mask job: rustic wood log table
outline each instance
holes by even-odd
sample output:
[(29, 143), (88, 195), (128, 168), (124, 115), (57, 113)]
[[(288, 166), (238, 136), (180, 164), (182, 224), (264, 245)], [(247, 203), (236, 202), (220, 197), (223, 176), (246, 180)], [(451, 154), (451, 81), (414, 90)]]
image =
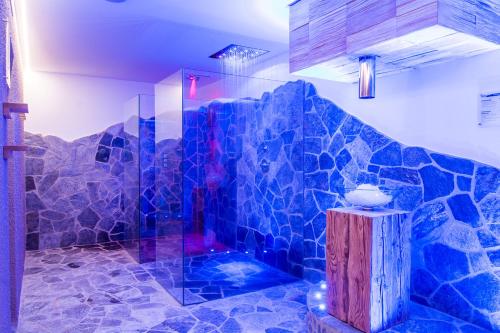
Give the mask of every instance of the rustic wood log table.
[(406, 212), (391, 210), (371, 211), (349, 208), (336, 208), (328, 210), (327, 215), (326, 273), (327, 287), (327, 309), (329, 314), (365, 332), (379, 332), (407, 319), (409, 312), (411, 255), (410, 251), (411, 225)]

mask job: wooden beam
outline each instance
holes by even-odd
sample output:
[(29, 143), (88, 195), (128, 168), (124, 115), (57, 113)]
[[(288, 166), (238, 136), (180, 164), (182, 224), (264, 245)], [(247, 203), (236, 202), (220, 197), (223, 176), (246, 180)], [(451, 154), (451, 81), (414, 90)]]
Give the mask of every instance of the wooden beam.
[(372, 220), (365, 216), (360, 216), (353, 214), (341, 214), (347, 217), (349, 225), (349, 253), (347, 274), (349, 299), (348, 318), (348, 323), (353, 326), (366, 332), (371, 332), (370, 319), (370, 299), (371, 288), (370, 277), (372, 242)]
[(347, 25), (346, 24), (347, 6), (341, 6), (325, 16), (310, 22), (309, 29), (309, 43), (310, 47), (309, 60), (309, 64), (317, 64), (345, 54), (346, 50)]
[(311, 0), (309, 10), (309, 21), (313, 21), (320, 18), (325, 16), (337, 10), (342, 7), (347, 7), (345, 6), (354, 0), (338, 0), (334, 1), (328, 0)]
[[(340, 68), (338, 77), (315, 70), (306, 70), (311, 67), (319, 68), (325, 63), (334, 63), (337, 58), (351, 59), (353, 65), (357, 65), (357, 58), (361, 55), (372, 54), (377, 55), (377, 74), (390, 74), (412, 69), (416, 67), (500, 49), (500, 7), (491, 0), (337, 0), (302, 0), (290, 6), (290, 69), (292, 73), (304, 70), (308, 73), (318, 73), (332, 80), (352, 82), (357, 80), (358, 72), (352, 74)], [(433, 49), (429, 50), (431, 40), (441, 38), (440, 31), (446, 31), (448, 35), (458, 34), (451, 39), (444, 38), (433, 44)], [(414, 55), (409, 62), (406, 55), (410, 46)], [(456, 43), (454, 39), (460, 39), (461, 43)], [(381, 49), (384, 53), (378, 54)]]
[(469, 0), (465, 1), (461, 0), (439, 0), (438, 20), (441, 25), (452, 28), (457, 31), (480, 37), (489, 41), (496, 43), (500, 43), (500, 13), (498, 3), (495, 5), (493, 1), (483, 0)]
[(290, 6), (289, 19), (289, 24), (290, 32), (304, 25), (309, 23), (309, 0), (302, 0)]
[(327, 211), (327, 237), (326, 246), (327, 250), (326, 263), (327, 297), (327, 312), (346, 323), (348, 320), (349, 298), (348, 273), (349, 243), (349, 220), (343, 215), (336, 216), (335, 211)]
[(389, 20), (396, 17), (396, 0), (354, 0), (347, 5), (347, 34), (350, 35), (354, 34), (380, 24), (385, 21)]
[(310, 48), (309, 43), (309, 24), (306, 24), (290, 32), (290, 42), (289, 40), (290, 49), (289, 53), (290, 59), (290, 72), (294, 72), (310, 66), (308, 59), (309, 52)]

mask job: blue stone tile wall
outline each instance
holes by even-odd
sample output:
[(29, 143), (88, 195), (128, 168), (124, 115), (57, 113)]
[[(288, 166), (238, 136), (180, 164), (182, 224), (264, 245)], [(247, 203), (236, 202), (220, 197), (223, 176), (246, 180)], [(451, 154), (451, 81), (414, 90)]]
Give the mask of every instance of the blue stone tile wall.
[(206, 117), (206, 113), (197, 110), (193, 111), (183, 110), (183, 155), (182, 159), (183, 195), (183, 205), (184, 229), (188, 232), (193, 232), (193, 220), (198, 214), (202, 214), (202, 211), (193, 213), (193, 209), (196, 208), (196, 200), (193, 206), (193, 197), (196, 193), (195, 190), (201, 187), (201, 177), (199, 174), (204, 171), (201, 167), (203, 161), (199, 161), (201, 155), (203, 156), (204, 144), (198, 144), (201, 140), (201, 132), (204, 127)]
[(183, 202), (182, 189), (182, 170), (181, 166), (182, 158), (182, 143), (180, 138), (178, 139), (163, 139), (156, 143), (156, 149), (155, 162), (158, 169), (156, 177), (156, 191), (153, 200), (156, 210), (156, 228), (157, 236), (165, 236), (173, 233), (182, 234), (182, 230), (178, 224), (182, 224), (182, 206)]
[(345, 206), (342, 196), (346, 189), (365, 182), (401, 190), (391, 207), (413, 212), (408, 223), (412, 223), (412, 298), (416, 301), (477, 324), (488, 329), (500, 330), (500, 173), (497, 168), (469, 160), (441, 154), (417, 147), (408, 147), (393, 140), (340, 109), (333, 103), (318, 96), (312, 84), (305, 84), (304, 125), (304, 278), (315, 282), (324, 278), (325, 260), (325, 212), (328, 207)]
[(155, 163), (156, 149), (155, 140), (156, 136), (155, 129), (155, 118), (147, 119), (140, 118), (138, 122), (139, 135), (138, 142), (138, 149), (139, 181), (139, 186), (138, 219), (136, 220), (139, 224), (138, 232), (137, 236), (142, 239), (154, 237), (156, 232), (156, 208), (154, 198), (156, 191), (156, 179), (159, 169)]
[(172, 222), (180, 220), (181, 210), (181, 185), (182, 175), (180, 167), (182, 159), (181, 143), (180, 139), (169, 139), (156, 142), (155, 133), (155, 119), (139, 119), (140, 139), (126, 131), (123, 124), (116, 124), (102, 132), (68, 142), (54, 136), (45, 136), (26, 133), (26, 143), (29, 147), (26, 160), (27, 250), (35, 250), (127, 240), (163, 235), (172, 230)]
[(207, 106), (194, 111), (185, 110), (183, 119), (184, 161), (184, 226), (185, 233), (202, 233), (209, 239), (234, 248), (236, 239), (236, 211), (237, 197), (236, 162), (240, 150), (236, 143), (236, 115), (235, 104), (214, 101)]
[(238, 136), (242, 146), (242, 154), (238, 161), (238, 213), (237, 250), (248, 251), (258, 259), (300, 277), (302, 276), (303, 244), (303, 127), (303, 82), (290, 82), (278, 88), (271, 93), (265, 93), (260, 100), (243, 100), (238, 103)]
[(122, 124), (117, 124), (100, 133), (95, 134), (69, 142), (54, 136), (45, 136), (26, 133), (25, 141), (29, 148), (26, 157), (26, 206), (27, 210), (26, 221), (27, 233), (26, 250), (36, 250), (123, 240), (125, 223), (123, 213), (122, 180), (125, 137)]
[[(297, 276), (302, 276), (303, 236), (302, 204), (303, 200), (303, 143), (302, 122), (303, 82), (287, 83), (271, 93), (265, 93), (261, 99), (242, 99), (223, 103), (215, 101), (197, 110), (184, 110), (184, 197), (185, 231), (190, 232), (196, 229), (194, 225), (198, 214), (203, 218), (203, 233), (209, 238), (211, 233), (216, 240), (228, 246), (250, 254), (256, 258)], [(197, 206), (195, 196), (200, 190), (203, 195), (202, 208)]]
[(236, 161), (239, 150), (236, 145), (236, 106), (230, 103), (211, 102), (206, 109), (207, 114), (206, 119), (207, 125), (201, 134), (206, 150), (204, 156), (204, 185), (206, 189), (204, 200), (204, 226), (215, 233), (217, 241), (231, 247), (235, 248), (236, 233), (237, 183)]

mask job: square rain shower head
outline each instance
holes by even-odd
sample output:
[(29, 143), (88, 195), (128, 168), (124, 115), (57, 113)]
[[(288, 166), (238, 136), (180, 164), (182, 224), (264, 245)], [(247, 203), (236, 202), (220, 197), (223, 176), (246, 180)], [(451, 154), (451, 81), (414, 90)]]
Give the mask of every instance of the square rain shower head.
[(224, 59), (229, 58), (245, 60), (249, 59), (253, 59), (263, 55), (269, 52), (268, 50), (259, 49), (240, 45), (235, 44), (231, 44), (221, 50), (216, 52), (209, 57), (211, 58), (220, 59)]

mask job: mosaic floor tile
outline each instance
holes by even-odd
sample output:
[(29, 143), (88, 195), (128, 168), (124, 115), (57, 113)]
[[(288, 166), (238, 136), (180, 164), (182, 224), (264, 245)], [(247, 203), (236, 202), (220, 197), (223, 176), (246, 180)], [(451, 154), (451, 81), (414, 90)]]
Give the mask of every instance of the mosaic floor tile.
[[(248, 255), (235, 251), (228, 251), (184, 258), (184, 273), (180, 268), (180, 258), (173, 260), (164, 260), (143, 265), (159, 284), (166, 288), (180, 302), (186, 304), (193, 304), (243, 294), (297, 281), (298, 279), (284, 272), (252, 258)], [(183, 295), (182, 284), (185, 288)], [(184, 284), (181, 283), (184, 276)]]
[[(226, 333), (306, 333), (306, 318), (311, 312), (320, 313), (325, 319), (326, 313), (318, 308), (322, 300), (314, 295), (322, 289), (303, 281), (273, 287), (253, 292), (194, 305), (181, 307), (174, 299), (141, 265), (136, 264), (124, 249), (116, 243), (101, 245), (27, 252), (25, 274), (22, 294), (21, 315), (18, 333), (133, 333), (164, 333), (169, 332), (196, 333), (203, 332)], [(412, 311), (410, 320), (387, 331), (387, 333), (429, 333), (454, 332), (458, 333), (487, 332), (473, 325), (435, 310), (412, 303)], [(215, 254), (212, 262), (234, 262), (238, 257), (231, 254), (221, 259), (222, 254)], [(334, 331), (343, 333), (358, 332), (342, 323), (341, 330)], [(307, 298), (313, 298), (316, 303), (309, 301), (312, 311), (308, 311)]]
[[(143, 266), (136, 264), (124, 249), (116, 243), (101, 245), (27, 252), (25, 274), (22, 294), (21, 317), (17, 333), (130, 332), (213, 332), (226, 333), (249, 332), (305, 332), (304, 320), (306, 309), (303, 296), (308, 287), (307, 283), (302, 281), (229, 298), (225, 298), (197, 305), (181, 307), (174, 299), (148, 272)], [(221, 254), (214, 254), (211, 262), (223, 265), (238, 259), (233, 253), (220, 259)]]

